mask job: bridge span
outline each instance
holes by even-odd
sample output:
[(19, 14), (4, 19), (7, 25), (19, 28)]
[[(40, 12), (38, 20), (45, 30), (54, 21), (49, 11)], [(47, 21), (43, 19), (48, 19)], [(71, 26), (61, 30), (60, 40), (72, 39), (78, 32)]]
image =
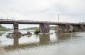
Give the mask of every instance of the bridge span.
[(13, 24), (14, 30), (14, 32), (18, 32), (19, 31), (18, 28), (19, 27), (18, 24), (39, 24), (40, 32), (43, 33), (49, 33), (50, 28), (48, 27), (51, 25), (56, 25), (56, 29), (54, 29), (58, 32), (74, 32), (85, 31), (85, 24), (81, 23), (69, 23), (61, 22), (57, 22), (43, 21), (37, 21), (23, 20), (18, 20), (4, 19), (0, 19), (0, 24)]
[[(51, 25), (63, 25), (67, 24), (76, 25), (81, 25), (83, 23), (69, 23), (61, 22), (57, 22), (45, 21), (37, 21), (25, 20), (17, 20), (5, 19), (0, 19), (0, 24), (14, 24), (15, 22), (19, 24), (38, 24), (47, 23)], [(85, 25), (84, 23), (83, 25)]]

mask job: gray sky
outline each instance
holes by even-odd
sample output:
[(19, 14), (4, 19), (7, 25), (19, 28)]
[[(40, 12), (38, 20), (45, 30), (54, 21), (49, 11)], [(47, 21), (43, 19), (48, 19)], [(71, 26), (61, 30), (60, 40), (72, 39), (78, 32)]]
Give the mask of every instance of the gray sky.
[(0, 0), (0, 17), (3, 17), (1, 18), (6, 19), (8, 17), (10, 19), (12, 19), (13, 16), (13, 19), (18, 19), (22, 20), (20, 19), (29, 20), (39, 20), (37, 21), (41, 20), (39, 21), (45, 21), (43, 20), (48, 21), (53, 21), (57, 22), (58, 20), (58, 16), (57, 16), (59, 13), (60, 17), (60, 21), (63, 22), (85, 22), (85, 0)]

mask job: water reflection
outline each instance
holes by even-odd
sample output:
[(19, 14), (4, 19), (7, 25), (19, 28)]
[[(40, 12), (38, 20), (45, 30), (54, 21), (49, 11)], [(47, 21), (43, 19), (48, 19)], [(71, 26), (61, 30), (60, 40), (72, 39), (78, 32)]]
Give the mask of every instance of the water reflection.
[[(35, 43), (22, 43), (22, 44), (19, 44), (19, 40), (23, 35), (16, 35), (16, 34), (11, 34), (10, 36), (12, 37), (14, 40), (13, 40), (13, 45), (8, 45), (8, 46), (5, 46), (5, 49), (8, 49), (8, 50), (11, 49), (12, 50), (12, 49), (16, 49), (16, 48), (26, 48), (27, 47), (27, 48), (36, 47), (37, 46), (49, 45), (51, 43), (51, 44), (58, 43), (65, 40), (70, 39), (73, 35), (72, 33), (62, 33), (62, 34), (57, 34), (54, 36), (58, 38), (53, 42), (51, 41), (50, 36), (51, 34), (39, 34), (39, 35), (35, 35), (35, 37), (39, 39), (39, 42), (35, 42)], [(51, 37), (54, 35), (53, 33)], [(29, 36), (28, 34), (27, 36)], [(31, 36), (30, 36), (31, 37)], [(29, 38), (29, 37), (28, 37)], [(24, 41), (24, 40), (23, 40)]]
[[(84, 45), (85, 39), (85, 33), (59, 33), (61, 34), (57, 33), (58, 34), (51, 32), (54, 34), (42, 34), (36, 35), (32, 33), (32, 36), (28, 37), (30, 36), (25, 34), (18, 36), (20, 35), (10, 34), (10, 37), (14, 37), (12, 38), (6, 38), (3, 34), (1, 38), (0, 36), (0, 40), (3, 39), (4, 40), (8, 43), (10, 43), (10, 42), (10, 41), (8, 42), (7, 41), (9, 40), (14, 40), (12, 41), (11, 42), (12, 42), (14, 43), (12, 44), (6, 45), (4, 47), (6, 51), (6, 55), (78, 55), (75, 53), (82, 53), (80, 52), (84, 53), (85, 52), (84, 47), (85, 49), (85, 43)], [(4, 41), (1, 42), (3, 42), (2, 44), (5, 45), (3, 44), (5, 42)], [(14, 38), (17, 37), (19, 38)], [(44, 50), (44, 54), (43, 52)], [(73, 53), (75, 54), (72, 54)]]
[[(25, 34), (20, 34), (8, 33), (8, 35), (6, 37), (10, 39), (13, 39), (13, 45), (11, 45), (5, 46), (5, 49), (9, 50), (13, 50), (17, 48), (27, 47), (32, 45), (36, 45), (32, 43), (33, 44), (29, 43), (31, 44), (28, 44), (24, 43), (26, 44), (22, 43), (24, 44), (19, 44), (19, 39), (24, 36), (26, 35), (27, 37), (31, 37), (31, 35)], [(24, 40), (23, 39), (23, 41), (24, 41)]]
[(50, 35), (48, 34), (39, 34), (40, 44), (45, 44), (43, 45), (48, 44), (49, 44), (50, 40)]
[(58, 40), (64, 40), (69, 39), (74, 35), (71, 33), (59, 33), (61, 34), (56, 34)]
[[(27, 48), (25, 47), (29, 48), (37, 46), (46, 45), (50, 43), (50, 35), (48, 34), (40, 34), (35, 36), (39, 38), (39, 42), (33, 43), (27, 43), (19, 44), (19, 39), (21, 38), (17, 38), (22, 36), (20, 35), (13, 34), (9, 36), (13, 37), (14, 40), (13, 45), (11, 45), (5, 46), (5, 49), (10, 50), (12, 50), (18, 48), (25, 48), (23, 47)], [(30, 37), (31, 37), (31, 36), (30, 35)]]

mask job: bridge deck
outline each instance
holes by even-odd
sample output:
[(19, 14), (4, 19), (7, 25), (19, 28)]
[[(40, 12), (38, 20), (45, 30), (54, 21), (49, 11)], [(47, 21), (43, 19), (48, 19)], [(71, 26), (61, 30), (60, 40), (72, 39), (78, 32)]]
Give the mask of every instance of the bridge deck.
[[(19, 24), (38, 24), (47, 23), (51, 25), (63, 25), (67, 24), (76, 25), (81, 25), (83, 23), (69, 23), (59, 22), (55, 22), (43, 21), (36, 21), (24, 20), (8, 20), (10, 19), (6, 20), (1, 20), (0, 18), (0, 24), (14, 24), (16, 22)], [(83, 25), (85, 25), (84, 23)]]

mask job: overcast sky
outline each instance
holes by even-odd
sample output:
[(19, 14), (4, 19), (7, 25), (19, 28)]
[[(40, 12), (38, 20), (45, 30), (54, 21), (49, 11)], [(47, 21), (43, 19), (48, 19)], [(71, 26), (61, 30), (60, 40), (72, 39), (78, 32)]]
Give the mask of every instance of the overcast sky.
[(58, 13), (59, 15), (60, 21), (63, 22), (85, 22), (85, 0), (0, 0), (0, 17), (3, 17), (1, 18), (6, 19), (8, 17), (10, 19), (14, 18), (12, 19), (17, 19), (32, 20), (39, 20), (37, 21), (41, 20), (39, 21), (45, 21), (43, 20), (48, 21), (53, 21), (57, 22), (58, 20)]

